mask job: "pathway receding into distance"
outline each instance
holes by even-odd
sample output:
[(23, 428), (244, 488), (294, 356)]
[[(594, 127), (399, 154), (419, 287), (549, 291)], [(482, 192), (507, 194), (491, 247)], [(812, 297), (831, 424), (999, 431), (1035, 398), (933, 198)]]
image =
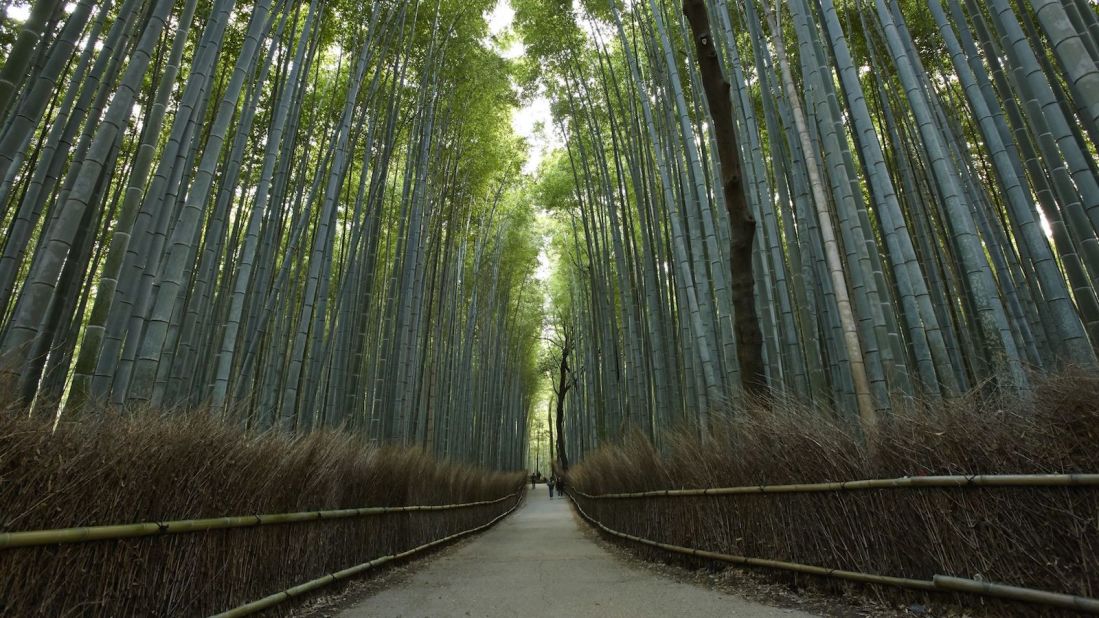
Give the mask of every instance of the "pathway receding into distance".
[(716, 591), (664, 578), (616, 558), (584, 535), (573, 516), (567, 499), (549, 499), (543, 484), (528, 494), (527, 503), (497, 526), (413, 573), (407, 580), (374, 595), (340, 613), (339, 618), (455, 616), (490, 617), (582, 616), (603, 617), (683, 616), (806, 617), (806, 613), (766, 606)]

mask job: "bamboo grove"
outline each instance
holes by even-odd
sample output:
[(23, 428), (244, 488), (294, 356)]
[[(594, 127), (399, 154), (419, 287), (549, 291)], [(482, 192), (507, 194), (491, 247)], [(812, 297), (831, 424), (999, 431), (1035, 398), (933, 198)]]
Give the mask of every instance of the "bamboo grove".
[(0, 263), (0, 371), (6, 394), (34, 414), (83, 414), (114, 406), (174, 409), (206, 407), (252, 429), (302, 433), (321, 428), (345, 428), (377, 441), (421, 446), (441, 456), (501, 468), (521, 468), (530, 403), (539, 381), (536, 364), (543, 298), (536, 291), (537, 237), (518, 172), (525, 150), (509, 126), (516, 100), (507, 63), (490, 46), (484, 16), (493, 3), (462, 0), (353, 2), (346, 0), (34, 0), (24, 20), (12, 19), (13, 2), (0, 2), (0, 204), (5, 235)]
[[(754, 274), (766, 380), (772, 403), (793, 400), (856, 418), (867, 432), (903, 406), (925, 405), (974, 390), (1026, 398), (1035, 375), (1074, 366), (1094, 369), (1099, 338), (1099, 162), (1099, 8), (1089, 0), (705, 0), (712, 38), (696, 39), (684, 13), (696, 0), (595, 0), (575, 3), (516, 0), (516, 23), (529, 51), (525, 85), (549, 95), (565, 148), (543, 165), (537, 196), (559, 221), (553, 242), (561, 267), (552, 284), (555, 319), (575, 329), (575, 387), (568, 391), (565, 422), (570, 459), (635, 427), (659, 442), (661, 429), (690, 425), (705, 434), (713, 411), (742, 400), (734, 323), (734, 279), (749, 268)], [(711, 108), (705, 96), (698, 51), (711, 42), (728, 83), (744, 192), (756, 224), (750, 264), (735, 263)]]

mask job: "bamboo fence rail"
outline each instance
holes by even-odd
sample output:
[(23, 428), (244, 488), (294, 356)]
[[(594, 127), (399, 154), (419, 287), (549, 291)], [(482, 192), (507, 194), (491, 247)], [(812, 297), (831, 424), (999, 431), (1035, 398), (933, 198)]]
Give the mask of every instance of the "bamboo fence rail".
[(1078, 596), (981, 581), (967, 579), (941, 575), (934, 575), (933, 580), (937, 588), (955, 591), (996, 597), (1006, 599), (1043, 604), (1093, 614), (1099, 614), (1099, 599)]
[[(577, 510), (584, 519), (607, 534), (666, 551), (739, 565), (771, 568), (859, 582), (886, 585), (933, 592), (962, 592), (1004, 599), (1034, 603), (1099, 615), (1099, 599), (940, 575), (935, 575), (932, 580), (893, 577), (796, 563), (727, 554), (668, 544), (632, 535), (609, 528), (589, 515), (579, 504), (571, 492), (567, 492)], [(691, 495), (712, 495), (708, 494), (686, 494)], [(627, 495), (621, 497), (641, 497)]]
[(1002, 475), (962, 475), (922, 476), (804, 484), (760, 485), (714, 488), (656, 490), (650, 491), (593, 495), (573, 490), (586, 499), (632, 499), (656, 497), (712, 496), (758, 494), (807, 493), (880, 489), (974, 487), (1058, 487), (1099, 486), (1099, 474), (1006, 474)]
[(148, 536), (188, 533), (220, 529), (241, 528), (312, 521), (344, 519), (403, 512), (443, 511), (496, 504), (517, 496), (519, 491), (494, 500), (444, 505), (416, 505), (392, 507), (372, 507), (273, 514), (263, 514), (158, 522), (151, 522), (0, 533), (0, 550), (21, 547), (74, 543)]
[[(309, 581), (257, 600), (212, 616), (210, 618), (236, 618), (253, 614), (340, 580), (347, 579), (368, 570), (392, 561), (402, 559), (491, 527), (510, 514), (519, 506), (519, 499), (510, 509), (484, 524), (399, 553), (380, 557)], [(521, 492), (517, 492), (503, 499), (517, 496)]]

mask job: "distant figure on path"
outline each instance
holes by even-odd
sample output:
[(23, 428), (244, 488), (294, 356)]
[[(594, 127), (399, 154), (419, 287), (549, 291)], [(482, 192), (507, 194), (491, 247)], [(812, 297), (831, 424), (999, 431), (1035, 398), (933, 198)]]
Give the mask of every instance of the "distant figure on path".
[(555, 484), (557, 493), (559, 497), (564, 497), (564, 492), (565, 483), (563, 477), (556, 477)]
[(549, 498), (553, 500), (555, 481), (555, 477), (551, 477), (547, 482), (547, 485), (549, 493)]
[(532, 473), (530, 477), (531, 485), (532, 490), (534, 490), (536, 486), (537, 474), (533, 473)]

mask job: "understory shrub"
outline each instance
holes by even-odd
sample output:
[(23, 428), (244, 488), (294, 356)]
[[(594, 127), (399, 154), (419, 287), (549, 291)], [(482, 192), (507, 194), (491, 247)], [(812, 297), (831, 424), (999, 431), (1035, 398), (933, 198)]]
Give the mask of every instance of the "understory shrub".
[[(296, 440), (276, 435), (250, 435), (201, 413), (186, 416), (112, 415), (53, 424), (10, 414), (0, 414), (0, 532), (375, 506), (451, 504), (497, 499), (523, 489), (523, 475), (493, 472), (439, 462), (417, 449), (373, 448), (342, 433), (317, 433)], [(38, 547), (0, 549), (0, 616), (204, 616), (249, 602), (311, 579), (386, 555), (390, 555), (484, 524), (513, 507), (518, 498), (494, 504), (447, 511), (399, 513), (354, 518)]]
[[(1099, 596), (1099, 487), (1060, 488), (907, 488), (819, 493), (595, 500), (574, 496), (584, 511), (611, 529), (665, 543), (742, 556), (779, 560), (889, 576), (925, 579), (942, 574), (1092, 597)], [(1099, 473), (1099, 377), (1081, 372), (1042, 380), (1026, 402), (989, 401), (975, 395), (948, 403), (924, 404), (882, 420), (876, 436), (864, 441), (852, 425), (816, 410), (787, 405), (732, 411), (715, 423), (714, 437), (700, 441), (697, 432), (681, 431), (667, 437), (659, 450), (639, 434), (591, 454), (570, 471), (571, 487), (592, 495), (665, 489), (828, 482), (923, 475)], [(1053, 614), (1045, 609), (1006, 604), (977, 597), (931, 595), (871, 587), (875, 595), (897, 600), (928, 599), (962, 603), (992, 614), (1014, 613)], [(798, 585), (806, 581), (838, 594), (865, 587), (780, 571), (766, 571), (771, 576)], [(645, 558), (692, 562), (646, 546), (630, 544)]]

